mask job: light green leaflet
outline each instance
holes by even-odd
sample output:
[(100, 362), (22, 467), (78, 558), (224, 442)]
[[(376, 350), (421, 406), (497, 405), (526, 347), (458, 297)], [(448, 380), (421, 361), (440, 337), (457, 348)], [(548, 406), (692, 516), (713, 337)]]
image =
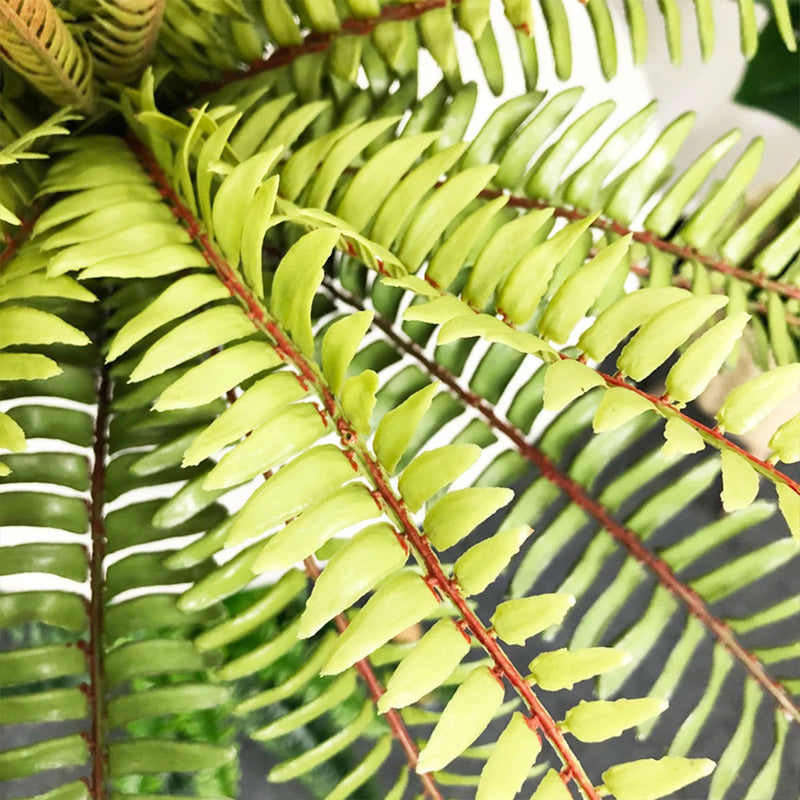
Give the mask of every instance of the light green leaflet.
[(318, 409), (313, 403), (295, 403), (260, 425), (250, 435), (224, 456), (206, 477), (203, 485), (205, 489), (218, 489), (227, 488), (249, 480), (274, 468), (305, 451), (327, 432), (325, 423), (321, 417)]
[(573, 400), (595, 387), (605, 386), (605, 381), (594, 369), (578, 361), (570, 359), (558, 360), (549, 366), (545, 374), (544, 399), (544, 407), (551, 411), (559, 411)]
[(476, 445), (464, 444), (462, 445), (448, 445), (424, 452), (417, 456), (401, 474), (398, 485), (399, 491), (411, 511), (418, 511), (428, 499), (445, 486), (455, 480), (475, 463), (480, 456), (482, 450)]
[(710, 759), (689, 759), (666, 757), (661, 759), (644, 759), (615, 766), (605, 771), (602, 776), (604, 784), (618, 800), (655, 800), (664, 797), (697, 780), (710, 774), (716, 765)]
[(524, 525), (504, 530), (474, 545), (457, 559), (453, 568), (455, 578), (462, 590), (467, 596), (481, 593), (500, 575), (525, 541), (532, 532), (530, 527)]
[(509, 644), (524, 644), (526, 640), (549, 627), (561, 623), (569, 610), (576, 602), (574, 596), (564, 593), (553, 593), (511, 600), (500, 603), (492, 616), (491, 620), (498, 637)]
[(425, 617), (437, 608), (439, 600), (420, 575), (410, 570), (402, 570), (386, 580), (358, 613), (338, 641), (330, 658), (322, 670), (322, 674), (338, 674), (371, 653), (394, 636)]
[(473, 487), (448, 492), (429, 508), (425, 517), (424, 530), (426, 535), (437, 550), (444, 550), (456, 544), (482, 522), (513, 499), (514, 493), (510, 489), (498, 487)]
[(322, 267), (330, 255), (339, 237), (339, 230), (321, 230), (309, 232), (295, 243), (282, 259), (274, 277), (271, 298), (271, 312), (284, 325), (294, 341), (306, 355), (312, 355), (314, 347), (313, 334), (311, 326), (311, 304), (323, 277)]
[(572, 688), (575, 683), (603, 674), (630, 661), (630, 656), (622, 650), (608, 647), (594, 647), (569, 651), (565, 648), (540, 654), (530, 663), (531, 677), (543, 690), (552, 691)]
[(247, 389), (239, 398), (196, 437), (185, 453), (183, 460), (183, 466), (196, 464), (252, 430), (280, 409), (293, 402), (302, 398), (306, 393), (294, 373), (289, 371), (280, 371), (260, 380)]
[(241, 384), (248, 379), (282, 363), (280, 357), (272, 346), (265, 342), (250, 341), (224, 349), (188, 371), (172, 384), (160, 396), (152, 408), (157, 411), (194, 407), (208, 403)]
[(618, 736), (627, 729), (638, 725), (663, 712), (668, 706), (667, 700), (658, 698), (623, 699), (613, 701), (582, 701), (576, 706), (567, 711), (562, 727), (581, 741), (588, 742), (597, 742)]
[(137, 382), (161, 373), (190, 359), (235, 340), (253, 335), (255, 330), (252, 324), (238, 306), (222, 305), (200, 313), (181, 323), (166, 334), (148, 349), (130, 376), (131, 382)]
[(400, 569), (406, 562), (408, 555), (393, 528), (387, 522), (379, 522), (358, 532), (330, 560), (315, 583), (301, 618), (298, 634), (302, 639), (312, 635), (337, 614), (348, 608), (385, 578)]
[(722, 475), (723, 485), (721, 498), (724, 510), (729, 513), (748, 506), (754, 501), (759, 489), (759, 475), (745, 458), (730, 450), (723, 450), (721, 454)]
[(416, 769), (419, 774), (442, 769), (465, 750), (486, 728), (503, 701), (504, 689), (502, 682), (495, 676), (489, 667), (484, 666), (475, 668), (456, 692), (446, 706), (425, 747), (421, 750)]
[(476, 800), (512, 800), (520, 790), (541, 749), (541, 741), (537, 733), (529, 724), (529, 720), (520, 713), (516, 712), (499, 738), (482, 771), (476, 794)]
[(378, 709), (381, 714), (392, 708), (402, 708), (415, 702), (442, 684), (452, 673), (469, 651), (470, 643), (451, 618), (441, 619), (423, 635), (410, 652), (400, 663), (388, 681), (385, 692), (378, 701)]
[(333, 323), (327, 330), (323, 338), (322, 349), (322, 366), (323, 374), (333, 394), (338, 395), (343, 384), (350, 363), (362, 343), (362, 339), (372, 323), (373, 311), (365, 310), (345, 316)]

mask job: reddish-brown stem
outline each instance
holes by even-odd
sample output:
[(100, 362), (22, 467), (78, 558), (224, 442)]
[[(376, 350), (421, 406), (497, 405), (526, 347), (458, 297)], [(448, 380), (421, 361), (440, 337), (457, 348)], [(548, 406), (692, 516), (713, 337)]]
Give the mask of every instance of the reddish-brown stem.
[(106, 548), (104, 517), (105, 479), (107, 436), (111, 391), (110, 381), (107, 369), (103, 366), (100, 371), (93, 442), (93, 460), (89, 509), (91, 539), (89, 620), (90, 624), (87, 658), (89, 662), (90, 682), (87, 693), (89, 701), (91, 722), (90, 741), (93, 756), (90, 786), (92, 800), (102, 800), (106, 797), (105, 706), (103, 647), (104, 621), (104, 581), (103, 566)]
[(13, 255), (17, 252), (29, 235), (38, 217), (38, 211), (30, 216), (22, 220), (20, 225), (16, 228), (13, 234), (7, 233), (4, 236), (3, 241), (5, 245), (0, 254), (0, 269), (13, 257)]
[(540, 702), (521, 674), (508, 658), (495, 638), (468, 605), (457, 583), (448, 578), (427, 540), (415, 526), (402, 500), (397, 497), (382, 467), (363, 445), (359, 435), (340, 410), (335, 397), (303, 354), (297, 350), (278, 324), (271, 319), (254, 295), (238, 278), (235, 272), (213, 245), (208, 235), (202, 232), (200, 224), (171, 186), (152, 154), (141, 142), (130, 136), (129, 145), (164, 197), (169, 201), (172, 212), (183, 223), (199, 245), (206, 261), (217, 273), (232, 295), (242, 302), (251, 320), (270, 336), (276, 350), (286, 362), (292, 365), (309, 385), (314, 386), (328, 415), (334, 420), (344, 447), (353, 450), (367, 471), (386, 510), (395, 517), (402, 530), (400, 535), (412, 545), (428, 576), (443, 596), (449, 598), (458, 609), (470, 630), (494, 660), (498, 672), (504, 676), (526, 702), (534, 719), (563, 760), (573, 779), (588, 800), (600, 800), (600, 795), (566, 741), (558, 725)]
[[(759, 288), (775, 292), (789, 298), (800, 300), (800, 287), (795, 286), (771, 279), (765, 275), (734, 266), (717, 257), (703, 253), (691, 246), (678, 244), (661, 238), (649, 231), (637, 231), (601, 215), (592, 222), (591, 226), (599, 230), (610, 231), (621, 236), (631, 234), (634, 241), (651, 246), (663, 252), (685, 259), (700, 262), (710, 269), (751, 284)], [(535, 209), (554, 208), (554, 216), (573, 221), (583, 219), (588, 215), (574, 208), (554, 206), (545, 200), (527, 198), (508, 194), (510, 206), (526, 209)], [(480, 193), (481, 198), (492, 199), (508, 193), (487, 189)]]
[[(427, 373), (441, 381), (463, 404), (477, 410), (490, 428), (506, 437), (514, 446), (520, 455), (535, 466), (543, 477), (563, 491), (569, 499), (597, 521), (608, 533), (655, 576), (662, 586), (684, 605), (687, 609), (747, 671), (791, 718), (800, 723), (800, 710), (782, 685), (769, 675), (757, 656), (743, 646), (727, 624), (712, 613), (702, 597), (678, 578), (669, 565), (646, 547), (636, 533), (617, 521), (605, 507), (586, 492), (576, 481), (559, 469), (551, 459), (527, 440), (522, 431), (498, 416), (485, 400), (462, 385), (450, 371), (428, 357), (417, 343), (397, 331), (393, 325), (379, 313), (375, 312), (374, 323), (392, 343), (419, 363)], [(363, 309), (364, 305), (356, 296), (342, 290), (326, 279), (325, 287), (331, 295), (357, 309)]]
[[(389, 725), (393, 735), (403, 749), (410, 768), (414, 770), (418, 760), (419, 752), (400, 715), (394, 708), (385, 713), (384, 717)], [(374, 702), (378, 701), (385, 691), (367, 659), (355, 663), (355, 669), (359, 672), (367, 687)], [(426, 773), (418, 776), (424, 787), (425, 795), (434, 800), (444, 800), (431, 774)], [(306, 572), (312, 580), (316, 581), (322, 571), (313, 556), (303, 560)], [(349, 624), (343, 614), (337, 614), (334, 618), (334, 623), (341, 634)]]
[(381, 23), (412, 20), (429, 11), (451, 5), (458, 5), (462, 0), (419, 0), (415, 2), (384, 6), (378, 16), (360, 19), (350, 18), (343, 20), (340, 29), (333, 34), (311, 33), (304, 37), (301, 44), (276, 47), (267, 57), (252, 61), (243, 69), (224, 73), (218, 82), (205, 88), (205, 91), (213, 91), (227, 84), (244, 79), (256, 74), (285, 66), (306, 54), (323, 52), (330, 48), (334, 41), (343, 36), (369, 36)]

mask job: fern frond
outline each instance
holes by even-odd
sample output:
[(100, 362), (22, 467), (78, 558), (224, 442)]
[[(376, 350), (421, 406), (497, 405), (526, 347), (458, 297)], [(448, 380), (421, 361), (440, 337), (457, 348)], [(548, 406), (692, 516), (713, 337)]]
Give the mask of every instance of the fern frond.
[[(229, 701), (227, 690), (204, 681), (218, 654), (199, 655), (183, 638), (202, 622), (213, 623), (223, 611), (218, 605), (192, 615), (176, 609), (173, 586), (202, 577), (210, 565), (175, 572), (160, 566), (165, 554), (152, 547), (169, 538), (197, 532), (219, 520), (219, 505), (191, 515), (187, 524), (155, 528), (148, 523), (164, 499), (136, 503), (135, 490), (153, 481), (128, 469), (162, 437), (185, 429), (190, 416), (173, 415), (169, 423), (147, 426), (145, 399), (131, 397), (124, 389), (128, 374), (118, 367), (113, 376), (98, 364), (98, 351), (83, 332), (102, 338), (104, 316), (93, 294), (67, 276), (46, 277), (49, 254), (37, 239), (21, 248), (0, 273), (0, 327), (14, 352), (0, 354), (0, 360), (14, 358), (14, 374), (3, 373), (0, 391), (6, 410), (1, 418), (41, 444), (31, 452), (14, 453), (7, 458), (12, 473), (2, 479), (0, 525), (3, 529), (3, 568), (2, 625), (13, 647), (2, 652), (6, 746), (0, 757), (0, 779), (14, 796), (42, 790), (38, 775), (63, 796), (82, 797), (163, 795), (173, 789), (176, 774), (191, 793), (234, 794), (236, 754), (223, 711)], [(91, 194), (107, 187), (88, 172), (77, 183)], [(155, 472), (156, 483), (186, 479), (186, 472)], [(39, 221), (44, 229), (55, 218), (46, 212)], [(107, 314), (116, 300), (103, 299)], [(191, 773), (207, 770), (196, 782)]]
[[(365, 69), (372, 85), (389, 85), (392, 75), (400, 77), (414, 70), (417, 47), (427, 48), (453, 89), (461, 83), (454, 33), (462, 30), (470, 37), (487, 84), (495, 94), (501, 94), (505, 80), (498, 41), (505, 42), (511, 32), (496, 29), (488, 1), (431, 0), (409, 3), (377, 2), (347, 8), (353, 16), (347, 16), (333, 4), (321, 3), (319, 7), (282, 0), (264, 6), (250, 23), (242, 22), (242, 9), (230, 3), (231, 31), (222, 42), (192, 24), (197, 31), (189, 48), (176, 34), (188, 20), (189, 4), (175, 10), (174, 32), (163, 45), (166, 60), (200, 80), (215, 80), (202, 57), (211, 57), (218, 70), (227, 70), (220, 82), (227, 83), (288, 65), (295, 65), (299, 75), (334, 76), (345, 88), (355, 85), (359, 65)], [(572, 74), (572, 27), (583, 13), (589, 17), (603, 74), (607, 80), (617, 74), (617, 41), (628, 38), (635, 64), (645, 60), (650, 36), (641, 0), (626, 0), (624, 21), (611, 11), (607, 0), (594, 0), (584, 3), (566, 3), (562, 0), (540, 0), (538, 9), (530, 0), (504, 4), (507, 20), (511, 25), (529, 90), (538, 86), (538, 48), (551, 50), (557, 76), (564, 81)], [(659, 3), (671, 60), (678, 65), (682, 60), (682, 17), (676, 2)], [(709, 0), (696, 3), (696, 26), (703, 58), (710, 58), (714, 50), (714, 14)], [(758, 37), (753, 3), (739, 4), (741, 50), (749, 59), (756, 53)], [(772, 0), (772, 6), (784, 46), (794, 53), (797, 46), (787, 0)], [(226, 67), (213, 52), (214, 45), (231, 54)], [(249, 62), (245, 70), (235, 68), (235, 60)], [(215, 26), (207, 22), (206, 32)]]
[[(464, 456), (446, 448), (410, 465), (400, 478), (398, 495), (381, 464), (361, 443), (372, 405), (369, 371), (345, 383), (338, 397), (327, 384), (332, 368), (323, 362), (322, 371), (311, 359), (313, 340), (308, 316), (322, 261), (341, 235), (326, 217), (324, 226), (299, 239), (282, 262), (272, 284), (269, 312), (245, 286), (174, 190), (155, 169), (148, 155), (145, 160), (174, 206), (174, 214), (185, 223), (201, 247), (204, 258), (248, 312), (249, 324), (240, 326), (230, 304), (217, 305), (167, 332), (147, 350), (132, 374), (134, 381), (148, 380), (207, 351), (222, 347), (217, 357), (228, 361), (227, 353), (248, 344), (232, 345), (262, 329), (257, 341), (267, 343), (298, 377), (304, 393), (317, 396), (317, 410), (309, 402), (290, 405), (256, 429), (213, 467), (202, 483), (207, 491), (221, 492), (291, 459), (262, 487), (271, 494), (279, 490), (282, 504), (299, 491), (296, 474), (305, 458), (310, 466), (319, 455), (313, 447), (332, 421), (347, 455), (339, 456), (348, 473), (358, 472), (381, 505), (369, 497), (370, 515), (387, 513), (403, 532), (401, 536), (414, 550), (432, 586), (455, 605), (468, 628), (491, 657), (497, 671), (509, 680), (525, 701), (535, 728), (540, 727), (570, 768), (570, 776), (591, 797), (597, 793), (566, 742), (561, 728), (552, 720), (497, 641), (469, 607), (457, 583), (448, 577), (430, 542), (444, 549), (468, 533), (481, 519), (508, 500), (507, 490), (471, 490), (445, 498), (431, 508), (426, 519), (426, 539), (413, 521), (412, 511), (465, 468)], [(401, 571), (385, 581), (340, 639), (324, 671), (337, 673), (351, 666), (411, 622), (428, 614), (437, 600), (416, 572)], [(490, 673), (475, 669), (454, 696), (420, 758), (430, 768), (446, 765), (479, 734), (494, 712), (496, 689), (486, 694), (487, 682), (497, 685)], [(346, 520), (331, 517), (322, 529), (310, 520), (323, 511), (311, 507), (286, 528), (283, 536), (277, 533), (257, 555), (256, 570), (268, 569), (304, 558), (320, 546)], [(498, 608), (494, 618), (497, 636), (515, 642), (560, 619), (565, 610), (546, 597), (525, 599), (525, 609), (538, 607), (535, 617), (522, 621), (516, 603)], [(221, 368), (212, 387), (201, 377), (210, 373), (201, 362), (163, 394), (156, 405), (164, 410), (203, 403), (206, 393), (226, 392), (225, 385), (244, 378)], [(264, 493), (258, 491), (238, 514), (226, 538), (229, 545), (261, 535), (272, 524), (264, 518)], [(90, 243), (92, 250), (66, 250), (52, 261), (54, 272), (78, 267), (78, 258), (97, 260), (102, 249), (113, 258), (95, 262), (93, 275), (104, 276), (105, 265), (114, 270), (114, 250), (103, 240)], [(493, 698), (455, 740), (443, 733), (462, 713), (460, 709), (472, 697)], [(235, 169), (226, 178), (239, 192), (219, 190), (210, 209), (217, 203), (247, 203), (258, 186), (245, 190)], [(135, 320), (136, 339), (149, 329), (149, 319), (173, 320), (175, 313), (165, 299), (159, 306), (169, 315), (160, 318), (154, 307)], [(180, 146), (171, 154), (162, 138), (159, 149), (179, 178), (186, 173)], [(69, 173), (78, 170), (79, 158), (63, 162), (53, 186), (69, 186)], [(262, 177), (275, 155), (255, 156), (247, 174)], [(278, 363), (264, 354), (249, 367), (251, 377)], [(193, 181), (188, 186), (191, 202), (203, 208), (203, 198)], [(235, 227), (215, 234), (234, 237), (225, 248), (229, 249), (243, 233)], [(409, 419), (402, 428), (406, 442), (412, 437), (416, 426)], [(376, 626), (382, 614), (378, 609), (394, 609), (393, 616)], [(277, 436), (290, 432), (294, 431), (276, 451)], [(305, 525), (309, 525), (305, 536), (289, 535)], [(118, 355), (127, 347), (118, 343), (113, 349)], [(226, 220), (241, 220), (242, 214), (227, 215)], [(351, 340), (354, 331), (335, 334)], [(357, 483), (340, 491), (360, 491)], [(330, 608), (330, 603), (319, 601), (318, 608)], [(277, 506), (270, 504), (271, 513), (278, 514)], [(289, 494), (277, 489), (285, 484)]]
[(47, 97), (58, 105), (77, 106), (87, 111), (91, 110), (93, 103), (93, 79), (91, 59), (84, 44), (73, 35), (49, 0), (4, 0), (0, 5), (0, 31), (3, 41), (0, 56), (13, 68), (19, 72)]
[(98, 11), (93, 15), (93, 24), (89, 45), (94, 57), (97, 75), (107, 80), (124, 84), (131, 84), (138, 80), (144, 70), (152, 60), (167, 0), (101, 0)]

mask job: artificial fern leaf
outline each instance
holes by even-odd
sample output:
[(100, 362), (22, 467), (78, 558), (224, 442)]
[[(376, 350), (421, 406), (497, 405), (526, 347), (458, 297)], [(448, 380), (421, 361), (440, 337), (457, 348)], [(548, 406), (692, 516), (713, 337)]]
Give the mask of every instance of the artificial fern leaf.
[(5, 0), (0, 7), (0, 30), (3, 34), (4, 47), (2, 51), (3, 59), (26, 78), (49, 99), (60, 105), (76, 105), (87, 111), (92, 109), (94, 92), (92, 63), (82, 39), (76, 39), (49, 0)]

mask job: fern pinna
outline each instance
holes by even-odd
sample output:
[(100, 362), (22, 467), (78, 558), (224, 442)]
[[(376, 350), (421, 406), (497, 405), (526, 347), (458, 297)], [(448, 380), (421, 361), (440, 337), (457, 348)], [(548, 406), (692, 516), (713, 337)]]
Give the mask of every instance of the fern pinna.
[[(796, 570), (800, 499), (798, 416), (775, 422), (766, 459), (735, 442), (798, 390), (797, 167), (752, 211), (740, 214), (764, 146), (749, 142), (715, 185), (705, 182), (737, 145), (737, 131), (723, 136), (675, 179), (669, 169), (694, 120), (686, 114), (647, 140), (653, 104), (596, 139), (614, 109), (607, 101), (576, 114), (581, 90), (538, 91), (535, 25), (544, 21), (559, 77), (571, 72), (571, 15), (588, 14), (604, 74), (616, 72), (615, 20), (606, 2), (504, 2), (529, 91), (500, 105), (467, 141), (479, 87), (462, 81), (457, 40), (469, 37), (488, 88), (499, 94), (506, 77), (489, 2), (275, 2), (114, 0), (62, 14), (45, 0), (0, 0), (3, 58), (51, 99), (92, 114), (79, 134), (70, 108), (33, 125), (30, 104), (9, 72), (1, 119), (0, 426), (3, 623), (0, 779), (11, 798), (240, 797), (241, 740), (265, 747), (270, 783), (298, 781), (317, 797), (536, 798), (789, 797), (797, 784), (798, 711)], [(700, 420), (691, 403), (743, 350), (764, 372), (730, 392), (712, 424)], [(625, 2), (625, 25), (637, 61), (647, 52), (642, 3)], [(426, 48), (442, 71), (442, 82), (418, 98), (416, 58)], [(668, 2), (659, 5), (672, 58), (681, 58), (680, 13)], [(713, 508), (721, 474), (722, 515), (698, 525), (683, 512), (697, 498)], [(753, 3), (740, 3), (742, 49), (751, 55), (757, 42)], [(714, 47), (711, 5), (697, 2), (697, 29), (705, 56)], [(772, 2), (785, 45), (796, 47), (785, 1)], [(761, 598), (762, 576), (788, 588)]]

